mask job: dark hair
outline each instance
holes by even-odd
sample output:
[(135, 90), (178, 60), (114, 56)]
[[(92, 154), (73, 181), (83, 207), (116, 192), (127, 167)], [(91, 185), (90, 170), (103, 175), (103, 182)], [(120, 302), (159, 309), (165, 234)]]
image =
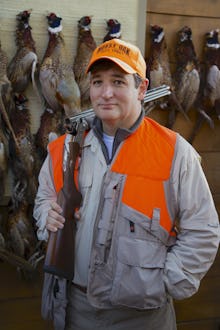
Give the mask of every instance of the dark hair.
[[(93, 73), (100, 70), (108, 70), (118, 65), (113, 62), (113, 61), (106, 59), (100, 59), (93, 64), (90, 69), (90, 72)], [(134, 74), (133, 75), (135, 83), (135, 88), (138, 88), (141, 83), (144, 80), (136, 73)]]
[(135, 88), (138, 88), (143, 80), (143, 78), (142, 78), (136, 73), (132, 76), (134, 76), (135, 84)]

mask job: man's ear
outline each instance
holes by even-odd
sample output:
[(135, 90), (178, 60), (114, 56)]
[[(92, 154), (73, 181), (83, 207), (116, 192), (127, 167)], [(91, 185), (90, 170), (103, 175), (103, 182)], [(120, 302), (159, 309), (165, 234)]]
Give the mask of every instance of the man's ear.
[(142, 100), (143, 100), (147, 89), (149, 84), (149, 80), (147, 79), (146, 79), (142, 81), (139, 87), (139, 99)]

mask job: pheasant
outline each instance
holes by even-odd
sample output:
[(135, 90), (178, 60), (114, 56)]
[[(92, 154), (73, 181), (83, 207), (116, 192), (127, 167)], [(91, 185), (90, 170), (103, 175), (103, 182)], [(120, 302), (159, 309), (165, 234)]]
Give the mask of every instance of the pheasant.
[(26, 102), (28, 101), (24, 95), (19, 94), (15, 94), (15, 107), (13, 113), (10, 114), (10, 121), (12, 122), (12, 126), (15, 133), (18, 144), (18, 148), (15, 148), (15, 143), (11, 138), (9, 141), (9, 161), (10, 167), (12, 171), (13, 177), (12, 198), (12, 202), (14, 209), (24, 200), (29, 202), (27, 203), (33, 204), (35, 198), (37, 187), (37, 178), (35, 172), (35, 149), (33, 141), (33, 137), (31, 132), (30, 121), (30, 110), (26, 106)]
[(192, 31), (190, 27), (185, 26), (180, 30), (178, 32), (178, 39), (176, 47), (176, 66), (177, 68), (175, 74), (175, 85), (176, 95), (183, 109), (187, 113), (191, 109), (197, 99), (199, 91), (200, 83), (200, 73), (199, 64), (192, 39)]
[(196, 106), (198, 113), (197, 119), (191, 134), (188, 140), (192, 144), (194, 140), (205, 120), (213, 130), (214, 124), (213, 118), (212, 120), (213, 115), (217, 115), (217, 117), (220, 121), (220, 56), (220, 44), (218, 38), (218, 30), (213, 30), (205, 34), (204, 59), (204, 65), (202, 77), (201, 82), (200, 92), (200, 96)]
[(163, 28), (157, 25), (153, 25), (150, 30), (151, 36), (151, 51), (150, 56), (147, 67), (147, 77), (149, 78), (150, 88), (155, 88), (165, 84), (166, 85), (170, 86), (171, 93), (167, 98), (162, 98), (158, 101), (149, 102), (145, 108), (146, 114), (149, 114), (154, 108), (158, 106), (162, 109), (165, 109), (169, 111), (168, 120), (166, 126), (172, 128), (175, 121), (177, 111), (181, 112), (184, 116), (184, 117), (188, 119), (188, 117), (185, 113), (176, 96), (175, 87), (173, 81), (170, 67), (168, 51)]
[(217, 67), (220, 67), (220, 59), (219, 52), (220, 54), (219, 37), (219, 31), (217, 28), (216, 30), (212, 30), (206, 33), (205, 36), (204, 55), (204, 61), (205, 61), (208, 68), (213, 65), (217, 65)]
[(2, 50), (1, 43), (0, 44), (0, 115), (0, 119), (2, 134), (2, 139), (10, 134), (14, 140), (16, 146), (18, 146), (17, 140), (9, 118), (9, 113), (13, 107), (13, 103), (12, 90), (11, 83), (8, 78), (7, 74), (7, 70), (8, 58), (5, 52)]
[(41, 116), (40, 122), (40, 126), (35, 136), (35, 144), (37, 152), (39, 159), (39, 163), (37, 172), (38, 172), (47, 154), (47, 149), (48, 143), (60, 136), (60, 135), (64, 133), (64, 125), (62, 120), (62, 116), (60, 112), (54, 112), (52, 109), (46, 108), (42, 115)]
[(116, 19), (110, 19), (106, 21), (107, 26), (106, 30), (108, 31), (106, 35), (104, 36), (103, 41), (104, 42), (115, 38), (120, 39), (121, 37), (121, 23)]
[(82, 110), (89, 109), (91, 106), (89, 91), (89, 77), (86, 73), (86, 69), (87, 67), (93, 51), (96, 47), (96, 43), (92, 35), (91, 28), (90, 29), (91, 21), (91, 16), (83, 16), (78, 22), (78, 39), (77, 52), (74, 61), (73, 68), (76, 80), (80, 89)]
[(80, 92), (79, 87), (75, 80), (74, 74), (71, 65), (67, 60), (67, 52), (62, 32), (61, 17), (58, 17), (54, 12), (47, 16), (48, 24), (48, 28), (49, 40), (47, 48), (40, 67), (39, 78), (43, 95), (48, 104), (48, 107), (55, 111), (64, 111), (67, 117), (71, 116), (76, 113), (80, 112), (81, 108)]
[(30, 14), (31, 16), (31, 10), (26, 10), (21, 12), (17, 16), (17, 21), (16, 38), (17, 50), (14, 56), (10, 62), (7, 71), (8, 77), (11, 82), (12, 88), (14, 93), (23, 93), (26, 89), (30, 81), (32, 80), (33, 86), (36, 92), (38, 92), (35, 82), (35, 77), (34, 77), (38, 60), (36, 52), (35, 43), (32, 37), (31, 28), (29, 24)]
[(5, 178), (7, 174), (8, 163), (7, 158), (7, 141), (5, 137), (1, 127), (0, 128), (0, 199), (2, 200), (4, 196), (5, 190)]
[(5, 107), (10, 107), (11, 99), (11, 84), (7, 77), (7, 67), (8, 59), (6, 53), (2, 50), (0, 42), (0, 198), (2, 199), (4, 195), (5, 189), (5, 178), (7, 173), (8, 163), (8, 147), (7, 130), (9, 129), (10, 133), (12, 133), (17, 145), (17, 143), (15, 135), (9, 119), (9, 117)]
[(37, 244), (37, 240), (32, 222), (30, 221), (29, 206), (26, 201), (22, 201), (16, 209), (10, 209), (6, 229), (6, 243), (8, 250), (23, 258), (27, 260), (33, 253)]

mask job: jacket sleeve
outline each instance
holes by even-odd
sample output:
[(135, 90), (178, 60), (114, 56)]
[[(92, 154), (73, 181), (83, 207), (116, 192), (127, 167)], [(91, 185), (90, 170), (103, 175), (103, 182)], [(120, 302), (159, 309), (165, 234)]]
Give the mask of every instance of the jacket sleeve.
[(35, 217), (37, 227), (38, 227), (37, 231), (37, 235), (39, 240), (47, 240), (48, 238), (48, 232), (46, 228), (46, 219), (52, 201), (56, 201), (57, 197), (55, 189), (54, 184), (51, 168), (51, 162), (49, 154), (49, 152), (44, 162), (40, 172), (39, 175), (39, 185), (37, 194), (35, 199), (35, 203), (33, 213), (34, 219)]
[(174, 162), (172, 173), (172, 184), (177, 207), (177, 223), (178, 231), (176, 243), (172, 247), (167, 254), (164, 273), (164, 280), (168, 293), (175, 299), (183, 299), (192, 296), (199, 288), (200, 282), (213, 263), (218, 249), (220, 235), (219, 222), (218, 217), (210, 190), (208, 184), (201, 166), (199, 157), (194, 148), (179, 136), (176, 156)]

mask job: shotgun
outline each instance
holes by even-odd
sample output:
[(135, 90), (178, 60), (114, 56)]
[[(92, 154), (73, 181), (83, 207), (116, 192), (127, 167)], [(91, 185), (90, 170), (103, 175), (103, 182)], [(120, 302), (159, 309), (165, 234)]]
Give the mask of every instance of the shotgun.
[[(81, 204), (82, 197), (76, 186), (74, 178), (74, 173), (78, 156), (79, 156), (82, 145), (85, 132), (90, 128), (90, 125), (95, 115), (93, 108), (82, 112), (72, 117), (66, 119), (65, 127), (68, 134), (71, 134), (72, 138), (69, 144), (69, 151), (67, 157), (66, 168), (63, 174), (64, 178), (64, 182), (63, 187), (58, 194), (57, 202), (63, 208), (63, 215), (66, 220), (63, 229), (60, 229), (56, 232), (50, 232), (49, 237), (43, 270), (48, 273), (59, 276), (71, 281), (74, 275), (74, 256), (75, 240), (76, 224), (74, 217), (75, 210), (79, 208)], [(144, 98), (144, 103), (146, 103), (170, 94), (170, 89), (168, 85), (164, 85), (147, 91)]]

